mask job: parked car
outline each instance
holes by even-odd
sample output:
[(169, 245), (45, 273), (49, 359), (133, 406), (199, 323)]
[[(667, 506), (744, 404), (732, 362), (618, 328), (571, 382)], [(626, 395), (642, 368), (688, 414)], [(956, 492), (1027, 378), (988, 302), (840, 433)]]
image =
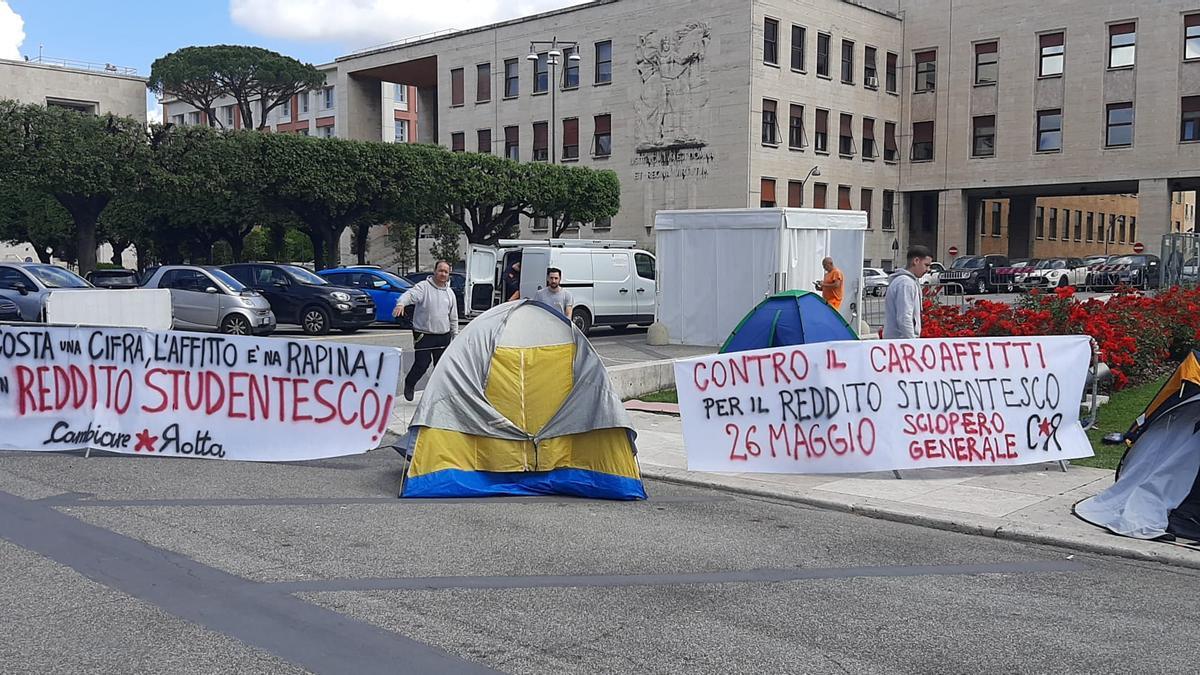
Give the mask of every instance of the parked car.
[(19, 308), (16, 303), (6, 298), (0, 297), (0, 322), (18, 322), (22, 320)]
[(413, 285), (408, 280), (381, 269), (372, 267), (355, 266), (351, 267), (324, 270), (316, 273), (335, 285), (359, 289), (370, 295), (375, 305), (375, 320), (379, 322), (395, 323), (407, 328), (411, 327), (411, 313), (398, 319), (394, 319), (392, 314), (398, 301)]
[(132, 289), (137, 288), (141, 285), (138, 273), (132, 270), (122, 269), (104, 269), (90, 272), (86, 275), (86, 279), (95, 287), (107, 289)]
[(965, 291), (981, 294), (1006, 287), (1012, 283), (1011, 275), (1002, 279), (995, 271), (1000, 270), (1012, 270), (1011, 263), (1005, 255), (987, 255), (985, 256), (966, 256), (956, 259), (950, 269), (940, 273), (940, 283), (961, 285)]
[(935, 261), (930, 263), (928, 270), (919, 280), (920, 285), (935, 285), (940, 283), (940, 274), (946, 270), (945, 266), (939, 262)]
[(1123, 285), (1152, 289), (1161, 286), (1162, 278), (1162, 270), (1158, 256), (1146, 254), (1137, 255), (1117, 255), (1096, 266), (1089, 272), (1087, 284), (1094, 287), (1107, 288)]
[(268, 335), (276, 329), (276, 319), (266, 298), (251, 290), (217, 267), (170, 265), (156, 268), (142, 287), (150, 289), (166, 289), (170, 291), (173, 318), (172, 325), (176, 330), (215, 331), (231, 335)]
[(1030, 272), (1023, 275), (1018, 275), (1017, 282), (1024, 287), (1037, 288), (1055, 288), (1071, 286), (1081, 286), (1087, 282), (1088, 266), (1082, 258), (1052, 258), (1040, 261)]
[(1200, 266), (1196, 257), (1193, 257), (1184, 262), (1181, 272), (1181, 282), (1195, 284), (1200, 278)]
[(863, 284), (864, 294), (879, 296), (885, 295), (890, 282), (890, 278), (887, 272), (879, 268), (863, 268)]
[(57, 266), (40, 263), (9, 262), (0, 264), (0, 296), (8, 299), (17, 305), (23, 321), (42, 321), (46, 299), (51, 293), (71, 290), (93, 288), (90, 283), (70, 270)]
[[(464, 306), (465, 298), (466, 277), (464, 273), (460, 272), (452, 272), (450, 276), (450, 286), (456, 297), (460, 317), (465, 317), (465, 310)], [(402, 278), (414, 285), (432, 276), (433, 272), (418, 272), (409, 274)]]
[(296, 265), (268, 263), (243, 263), (225, 266), (223, 269), (240, 282), (264, 296), (269, 302), (279, 323), (299, 325), (309, 335), (326, 335), (332, 327), (346, 332), (354, 332), (372, 323), (376, 315), (376, 305), (367, 293), (361, 290), (331, 284), (327, 279)]

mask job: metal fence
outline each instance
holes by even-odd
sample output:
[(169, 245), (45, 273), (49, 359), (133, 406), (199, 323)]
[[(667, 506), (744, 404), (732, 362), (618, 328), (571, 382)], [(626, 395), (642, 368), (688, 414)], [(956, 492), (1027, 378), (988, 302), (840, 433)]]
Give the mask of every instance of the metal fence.
[[(930, 284), (921, 286), (923, 300), (944, 306), (964, 307), (967, 295), (962, 285), (950, 283), (948, 284)], [(860, 310), (857, 314), (858, 321), (867, 323), (871, 332), (877, 333), (881, 330), (884, 323), (886, 296), (886, 286), (881, 295), (864, 295)]]

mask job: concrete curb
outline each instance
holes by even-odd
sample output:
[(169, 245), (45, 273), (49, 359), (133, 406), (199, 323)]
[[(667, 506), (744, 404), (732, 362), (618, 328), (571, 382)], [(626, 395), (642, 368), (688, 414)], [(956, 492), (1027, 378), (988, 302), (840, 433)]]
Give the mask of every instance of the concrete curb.
[(704, 474), (702, 479), (692, 472), (677, 468), (642, 464), (641, 469), (643, 477), (677, 484), (714, 489), (740, 494), (776, 499), (884, 520), (992, 538), (1056, 546), (1085, 552), (1159, 563), (1200, 570), (1200, 554), (1166, 543), (1145, 541), (1110, 535), (1112, 541), (1098, 541), (1056, 526), (1029, 526), (984, 516), (972, 517), (967, 514), (953, 514), (894, 502), (847, 496), (803, 494), (769, 486), (753, 480), (718, 474)]

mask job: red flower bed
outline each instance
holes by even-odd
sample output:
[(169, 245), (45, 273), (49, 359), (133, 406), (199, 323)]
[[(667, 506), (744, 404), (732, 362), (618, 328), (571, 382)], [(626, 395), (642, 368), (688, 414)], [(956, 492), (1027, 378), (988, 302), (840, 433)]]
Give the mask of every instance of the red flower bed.
[(1118, 289), (1106, 303), (1096, 300), (1079, 301), (1072, 288), (1060, 288), (1051, 293), (1031, 292), (1012, 306), (980, 299), (965, 307), (935, 305), (926, 301), (923, 317), (923, 337), (1020, 336), (1047, 335), (1090, 335), (1098, 342), (1101, 358), (1113, 371), (1116, 389), (1155, 376), (1200, 344), (1200, 289), (1173, 288), (1151, 297), (1129, 289)]

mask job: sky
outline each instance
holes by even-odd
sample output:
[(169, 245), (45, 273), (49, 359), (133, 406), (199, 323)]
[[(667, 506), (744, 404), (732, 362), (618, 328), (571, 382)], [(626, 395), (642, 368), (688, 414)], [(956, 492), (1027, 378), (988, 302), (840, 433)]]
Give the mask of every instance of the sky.
[[(0, 0), (0, 58), (43, 57), (132, 67), (145, 77), (154, 59), (189, 45), (236, 44), (262, 46), (313, 64), (325, 63), (355, 50), (426, 33), (448, 29), (462, 29), (579, 3), (586, 0), (325, 0), (203, 0), (196, 2), (167, 2), (157, 0)], [(155, 120), (161, 111), (150, 94), (147, 111)]]

